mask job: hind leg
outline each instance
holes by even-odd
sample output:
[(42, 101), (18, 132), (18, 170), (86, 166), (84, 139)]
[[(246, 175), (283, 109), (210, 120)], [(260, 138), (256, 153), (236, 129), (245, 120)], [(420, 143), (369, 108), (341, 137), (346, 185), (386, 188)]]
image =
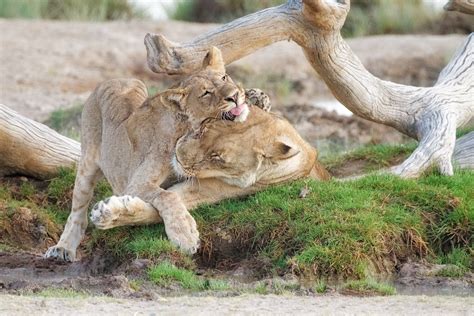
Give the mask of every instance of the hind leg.
[(93, 196), (93, 191), (95, 186), (102, 176), (102, 173), (99, 168), (94, 157), (89, 157), (85, 154), (83, 159), (80, 163), (78, 167), (73, 194), (72, 209), (63, 232), (57, 245), (49, 248), (45, 254), (45, 258), (55, 258), (66, 261), (74, 261), (76, 258), (76, 250), (82, 239), (88, 224), (87, 213), (88, 206)]

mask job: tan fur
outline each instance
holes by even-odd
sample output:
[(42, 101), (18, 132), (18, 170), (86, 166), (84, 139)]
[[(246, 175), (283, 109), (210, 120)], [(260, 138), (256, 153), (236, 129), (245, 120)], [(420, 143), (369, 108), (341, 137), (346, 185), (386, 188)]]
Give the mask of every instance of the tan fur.
[[(317, 152), (299, 136), (295, 129), (284, 119), (274, 114), (252, 107), (250, 116), (243, 124), (233, 124), (223, 121), (205, 122), (199, 132), (191, 132), (179, 139), (176, 148), (176, 155), (173, 159), (176, 172), (184, 177), (196, 177), (197, 179), (176, 184), (167, 190), (179, 195), (183, 204), (189, 210), (203, 203), (214, 203), (226, 198), (248, 195), (271, 185), (306, 177), (322, 180), (329, 180), (329, 175), (317, 160)], [(96, 223), (100, 224), (102, 228), (111, 228), (119, 226), (157, 223), (162, 220), (152, 205), (132, 196), (116, 197), (122, 202), (111, 205), (109, 214), (97, 213)], [(170, 204), (168, 212), (173, 212), (175, 206)]]
[[(147, 89), (141, 81), (133, 79), (120, 79), (108, 81), (102, 84), (94, 91), (85, 104), (82, 117), (82, 154), (77, 173), (73, 196), (72, 209), (63, 233), (57, 245), (49, 249), (44, 256), (58, 258), (69, 261), (75, 260), (77, 248), (87, 226), (87, 209), (93, 194), (94, 185), (104, 175), (117, 195), (129, 194), (151, 204), (159, 213), (165, 224), (166, 231), (171, 241), (187, 252), (195, 252), (199, 244), (199, 236), (195, 222), (176, 193), (160, 188), (173, 174), (170, 162), (174, 153), (175, 142), (188, 131), (199, 128), (202, 121), (209, 118), (220, 118), (224, 112), (245, 102), (245, 92), (226, 75), (220, 51), (216, 48), (211, 48), (203, 63), (203, 70), (183, 80), (179, 85), (167, 90), (152, 98), (147, 98)], [(247, 107), (235, 121), (244, 121), (248, 113)], [(115, 207), (127, 202), (123, 199), (111, 199)], [(110, 213), (106, 202), (100, 210), (106, 215)], [(95, 221), (93, 215), (93, 220), (99, 228), (105, 228)], [(227, 122), (231, 124), (241, 124), (237, 122)]]
[(316, 159), (317, 155), (316, 150), (303, 140), (289, 122), (274, 114), (265, 112), (258, 108), (253, 107), (249, 118), (244, 124), (232, 125), (224, 121), (216, 121), (203, 124), (200, 132), (192, 134), (190, 133), (178, 140), (174, 162), (175, 171), (180, 175), (195, 177), (200, 179), (211, 178), (217, 178), (229, 184), (245, 188), (252, 186), (265, 186), (309, 176), (314, 171), (314, 177), (320, 179), (327, 179), (327, 174), (320, 166)]

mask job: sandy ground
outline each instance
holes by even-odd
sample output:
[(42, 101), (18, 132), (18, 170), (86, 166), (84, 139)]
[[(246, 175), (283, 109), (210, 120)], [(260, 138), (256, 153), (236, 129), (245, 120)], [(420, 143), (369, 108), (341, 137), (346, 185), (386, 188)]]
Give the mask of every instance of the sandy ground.
[(54, 315), (90, 315), (94, 314), (101, 315), (222, 315), (285, 315), (289, 314), (300, 315), (428, 315), (474, 315), (474, 298), (413, 296), (377, 297), (318, 296), (314, 297), (280, 296), (270, 295), (264, 296), (256, 295), (220, 298), (214, 297), (189, 297), (161, 298), (151, 301), (142, 301), (93, 297), (95, 298), (49, 298), (22, 296), (0, 295), (0, 315), (37, 315), (41, 314)]
[[(154, 75), (146, 68), (146, 52), (143, 42), (144, 35), (148, 32), (163, 34), (173, 41), (182, 42), (189, 40), (197, 35), (216, 27), (216, 25), (188, 23), (171, 21), (155, 22), (142, 21), (93, 23), (56, 21), (0, 20), (0, 102), (33, 119), (44, 120), (52, 110), (83, 102), (97, 84), (107, 79), (122, 77), (134, 77), (159, 81), (163, 80), (163, 76)], [(431, 84), (454, 51), (465, 37), (460, 35), (438, 36), (409, 36), (381, 36), (348, 40), (350, 45), (368, 69), (378, 76), (398, 82), (425, 85)], [(291, 92), (289, 104), (308, 102), (329, 93), (306, 60), (300, 48), (293, 43), (282, 42), (261, 50), (234, 63), (251, 75), (269, 72), (282, 75), (299, 88)]]

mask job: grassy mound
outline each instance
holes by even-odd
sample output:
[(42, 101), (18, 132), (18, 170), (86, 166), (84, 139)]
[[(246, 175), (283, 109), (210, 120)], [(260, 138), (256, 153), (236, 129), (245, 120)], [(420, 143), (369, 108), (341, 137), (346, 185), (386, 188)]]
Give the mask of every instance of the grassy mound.
[[(474, 208), (472, 204), (474, 173), (462, 172), (451, 178), (432, 175), (418, 181), (403, 180), (387, 176), (374, 176), (348, 183), (302, 181), (273, 188), (241, 200), (226, 201), (216, 206), (201, 207), (195, 214), (201, 233), (203, 258), (211, 258), (211, 264), (216, 265), (223, 260), (240, 260), (244, 257), (257, 259), (264, 272), (274, 271), (283, 274), (291, 271), (306, 276), (338, 278), (362, 278), (383, 273), (394, 273), (396, 264), (411, 258), (434, 257), (448, 253), (453, 249), (471, 246), (474, 227)], [(308, 187), (312, 193), (304, 199), (299, 199), (298, 195), (302, 187)]]
[[(347, 286), (347, 292), (359, 287), (369, 292), (375, 291), (368, 281), (392, 275), (400, 264), (410, 260), (426, 259), (431, 262), (450, 264), (446, 271), (439, 273), (445, 276), (460, 276), (473, 269), (474, 193), (474, 171), (456, 171), (452, 178), (431, 173), (418, 180), (405, 180), (390, 176), (371, 176), (351, 182), (320, 182), (305, 180), (274, 187), (245, 198), (224, 201), (217, 205), (203, 205), (193, 212), (201, 234), (201, 250), (192, 258), (181, 253), (166, 239), (163, 225), (140, 227), (123, 227), (103, 232), (89, 227), (82, 251), (87, 256), (98, 250), (119, 260), (146, 259), (152, 261), (147, 275), (150, 280), (165, 286), (173, 282), (190, 289), (218, 289), (227, 287), (226, 283), (196, 276), (193, 271), (206, 269), (231, 270), (239, 266), (246, 266), (259, 278), (292, 274), (308, 280), (326, 280), (335, 281), (348, 280), (361, 281)], [(28, 180), (4, 179), (0, 181), (0, 244), (4, 248), (35, 248), (40, 252), (56, 241), (69, 212), (75, 171), (63, 170), (57, 178), (47, 183)], [(399, 147), (375, 146), (327, 162), (334, 169), (356, 160), (361, 161), (370, 169), (383, 167), (391, 163), (391, 159), (408, 155), (412, 146)], [(32, 224), (24, 229), (26, 235), (30, 232), (30, 240), (45, 240), (41, 243), (27, 243), (12, 237), (16, 235), (11, 229), (20, 220), (14, 216), (25, 213), (30, 214)], [(111, 194), (109, 186), (103, 181), (98, 186), (94, 200), (100, 200)], [(326, 288), (326, 281), (318, 281), (314, 291), (319, 292)], [(304, 198), (298, 198), (302, 187), (311, 192)], [(39, 239), (32, 232), (43, 231)], [(264, 285), (261, 291), (268, 291)]]

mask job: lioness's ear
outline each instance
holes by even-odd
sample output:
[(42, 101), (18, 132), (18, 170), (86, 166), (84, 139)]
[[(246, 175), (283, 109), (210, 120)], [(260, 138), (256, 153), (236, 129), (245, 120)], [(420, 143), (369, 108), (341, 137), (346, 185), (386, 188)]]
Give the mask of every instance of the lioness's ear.
[(209, 68), (214, 71), (225, 73), (225, 64), (220, 50), (216, 47), (212, 46), (204, 59), (203, 64), (203, 69), (208, 68)]
[(185, 98), (187, 95), (186, 91), (183, 89), (178, 89), (170, 89), (165, 91), (160, 94), (161, 103), (172, 110), (179, 111), (184, 111), (185, 107), (184, 105), (185, 103)]
[(293, 146), (286, 143), (279, 141), (277, 141), (271, 145), (268, 149), (265, 154), (265, 157), (274, 160), (283, 160), (291, 158), (298, 154), (300, 151), (293, 147)]

